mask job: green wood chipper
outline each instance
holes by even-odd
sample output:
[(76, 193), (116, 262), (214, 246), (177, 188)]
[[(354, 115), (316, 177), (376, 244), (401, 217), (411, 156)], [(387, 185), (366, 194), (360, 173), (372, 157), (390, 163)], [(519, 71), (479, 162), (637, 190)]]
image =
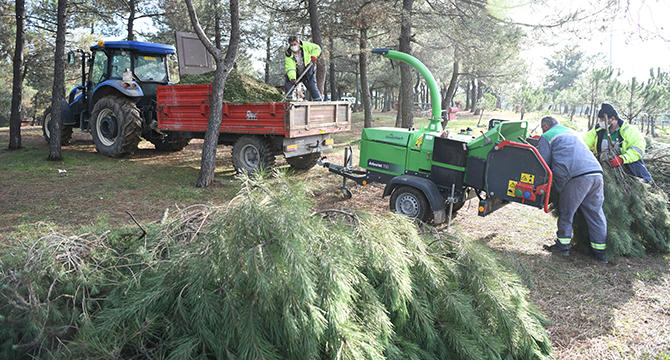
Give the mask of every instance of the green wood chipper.
[(528, 121), (491, 120), (487, 131), (477, 136), (470, 132), (452, 133), (443, 130), (442, 125), (440, 97), (435, 80), (429, 70), (417, 59), (404, 53), (387, 49), (373, 49), (372, 52), (393, 60), (405, 62), (416, 68), (426, 81), (430, 90), (432, 106), (432, 116), (429, 124), (418, 129), (408, 129), (384, 127), (363, 129), (361, 137), (359, 165), (363, 170), (353, 168), (353, 155), (350, 148), (345, 149), (344, 165), (338, 165), (320, 160), (318, 164), (343, 177), (342, 191), (346, 198), (351, 198), (351, 192), (346, 185), (347, 180), (352, 180), (361, 186), (375, 182), (386, 184), (382, 197), (390, 196), (390, 210), (428, 222), (432, 220), (436, 225), (444, 222), (468, 200), (477, 197), (479, 201), (478, 214), (485, 216), (511, 202), (515, 202), (540, 208), (547, 212), (552, 179), (552, 172), (533, 144), (537, 144), (537, 139), (528, 138)]

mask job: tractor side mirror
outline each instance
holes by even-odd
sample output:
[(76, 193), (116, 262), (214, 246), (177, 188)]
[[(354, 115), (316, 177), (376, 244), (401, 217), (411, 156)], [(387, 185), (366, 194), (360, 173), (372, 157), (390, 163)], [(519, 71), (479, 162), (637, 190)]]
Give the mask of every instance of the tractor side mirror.
[(75, 62), (75, 55), (73, 51), (71, 51), (67, 53), (67, 62), (70, 64), (74, 64)]

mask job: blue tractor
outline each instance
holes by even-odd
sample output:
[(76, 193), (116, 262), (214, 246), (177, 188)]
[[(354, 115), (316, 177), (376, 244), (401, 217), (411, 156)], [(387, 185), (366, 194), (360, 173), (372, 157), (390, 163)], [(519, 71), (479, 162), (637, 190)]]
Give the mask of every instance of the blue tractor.
[[(109, 157), (123, 157), (134, 153), (142, 137), (154, 144), (156, 149), (166, 151), (180, 151), (189, 143), (189, 138), (181, 137), (179, 132), (163, 133), (157, 130), (156, 99), (156, 86), (169, 84), (168, 57), (175, 54), (174, 46), (133, 41), (99, 41), (96, 45), (90, 47), (91, 53), (80, 50), (75, 51), (81, 56), (81, 71), (82, 83), (71, 91), (67, 100), (63, 99), (62, 109), (61, 144), (66, 145), (70, 142), (74, 128), (79, 128), (85, 132), (90, 132), (98, 152)], [(51, 108), (47, 108), (42, 124), (45, 139), (49, 142), (51, 131)], [(75, 63), (75, 52), (68, 53), (68, 63)]]

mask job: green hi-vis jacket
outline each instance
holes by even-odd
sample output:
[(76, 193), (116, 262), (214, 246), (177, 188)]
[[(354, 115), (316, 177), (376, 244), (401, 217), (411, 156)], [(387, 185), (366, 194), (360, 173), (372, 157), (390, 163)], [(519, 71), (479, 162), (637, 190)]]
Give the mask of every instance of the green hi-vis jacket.
[[(305, 41), (300, 41), (300, 50), (302, 53), (305, 67), (309, 64), (312, 56), (317, 57), (321, 54), (321, 49), (319, 45)], [(297, 78), (296, 71), (297, 66), (296, 64), (296, 60), (293, 53), (289, 47), (285, 53), (285, 61), (286, 75), (288, 76), (289, 80), (293, 80)]]
[[(623, 140), (621, 147), (621, 154), (620, 156), (624, 164), (632, 163), (639, 160), (643, 157), (646, 146), (646, 142), (643, 136), (637, 127), (631, 125), (627, 122), (619, 119), (619, 127), (618, 131), (620, 136)], [(597, 125), (584, 136), (584, 140), (587, 145), (594, 153), (597, 157), (601, 149), (601, 145), (604, 137), (606, 137), (605, 130), (598, 125)]]

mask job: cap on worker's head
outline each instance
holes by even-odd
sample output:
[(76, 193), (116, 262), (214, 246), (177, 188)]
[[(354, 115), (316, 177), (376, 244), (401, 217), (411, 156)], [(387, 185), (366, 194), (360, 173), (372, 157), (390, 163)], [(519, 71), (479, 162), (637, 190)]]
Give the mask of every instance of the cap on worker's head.
[(614, 116), (618, 121), (619, 117), (618, 113), (611, 104), (607, 103), (602, 103), (601, 108), (598, 113), (598, 118), (606, 118), (608, 119), (613, 116)]
[(289, 43), (294, 42), (299, 42), (299, 37), (295, 35), (292, 35), (288, 37), (288, 41)]

